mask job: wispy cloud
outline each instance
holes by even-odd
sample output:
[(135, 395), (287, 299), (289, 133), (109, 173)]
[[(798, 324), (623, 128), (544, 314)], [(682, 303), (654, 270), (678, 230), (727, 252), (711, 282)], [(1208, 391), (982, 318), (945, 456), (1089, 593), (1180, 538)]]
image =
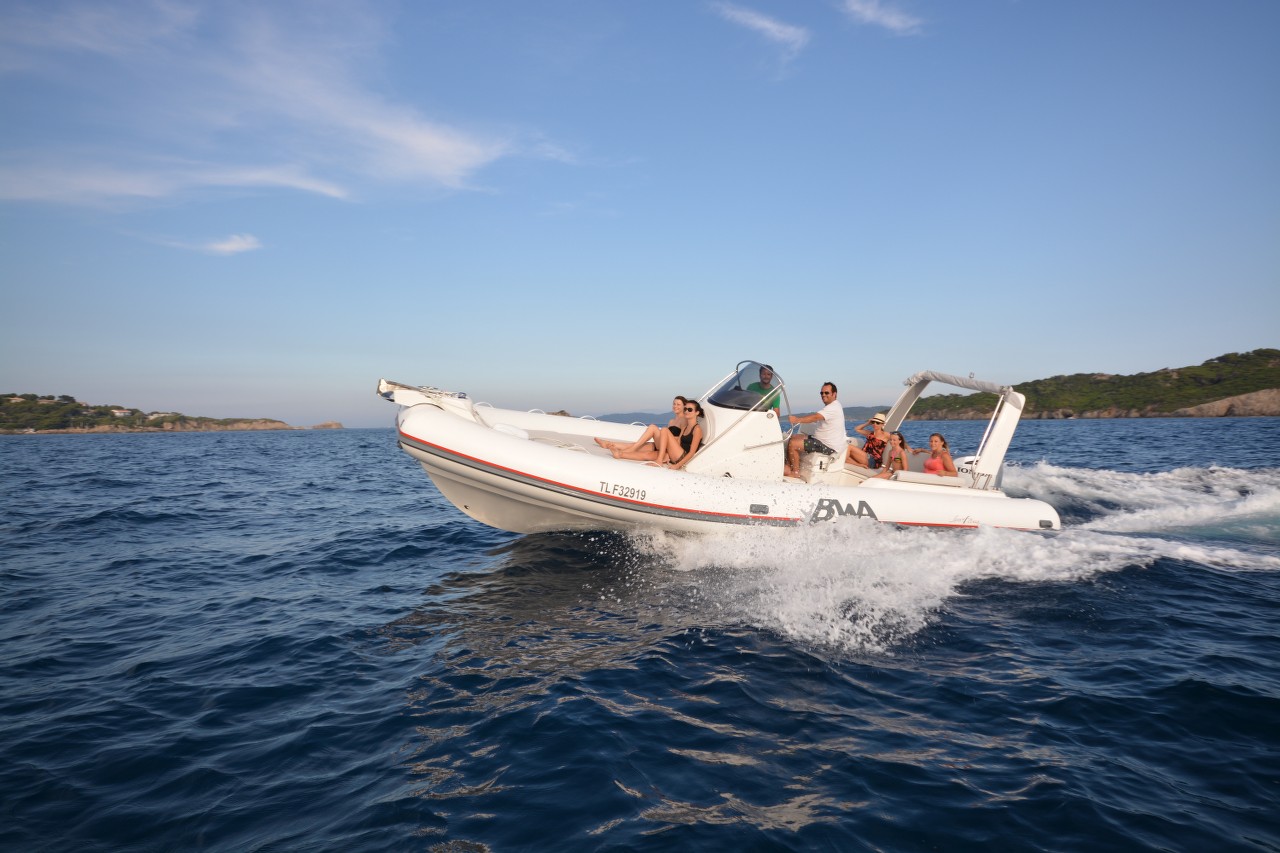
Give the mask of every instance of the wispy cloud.
[(132, 237), (170, 248), (215, 255), (229, 256), (262, 249), (263, 245), (259, 238), (251, 234), (231, 234), (223, 238), (199, 241), (132, 232), (126, 232)]
[(314, 15), (312, 4), (199, 4), (169, 0), (146, 0), (132, 4), (19, 2), (0, 7), (0, 74), (31, 81), (83, 105), (58, 125), (34, 111), (24, 124), (23, 149), (9, 148), (0, 159), (0, 198), (86, 204), (168, 197), (206, 188), (284, 188), (347, 199), (369, 182), (418, 183), (452, 189), (467, 188), (477, 172), (510, 155), (546, 157), (546, 143), (475, 131), (433, 119), (416, 106), (369, 83), (388, 35), (373, 6), (337, 3)]
[(0, 43), (5, 47), (0, 53), (0, 70), (8, 71), (42, 66), (59, 54), (79, 52), (121, 57), (162, 44), (188, 30), (198, 18), (198, 10), (180, 3), (156, 0), (139, 4), (132, 14), (116, 5), (101, 3), (60, 3), (50, 2), (9, 4), (0, 18), (4, 23)]
[(237, 254), (262, 248), (262, 245), (258, 238), (250, 234), (234, 234), (218, 241), (214, 241), (204, 244), (203, 250), (212, 254), (227, 255)]
[(726, 2), (717, 2), (712, 6), (724, 19), (758, 33), (784, 50), (784, 61), (789, 61), (801, 52), (808, 43), (810, 35), (807, 29), (782, 22), (761, 13)]
[(146, 164), (110, 164), (102, 161), (112, 156), (102, 151), (96, 157), (91, 153), (66, 151), (60, 154), (49, 153), (6, 155), (0, 165), (0, 200), (35, 201), (96, 206), (131, 200), (161, 199), (196, 190), (271, 188), (291, 189), (344, 199), (348, 193), (336, 184), (309, 175), (295, 165), (240, 167), (206, 163), (174, 163), (157, 158)]
[(383, 179), (423, 179), (453, 188), (465, 186), (469, 177), (489, 163), (516, 152), (519, 147), (517, 140), (474, 133), (428, 119), (414, 108), (381, 95), (362, 84), (356, 65), (369, 59), (363, 43), (378, 40), (366, 34), (346, 43), (333, 44), (333, 32), (314, 33), (311, 38), (298, 39), (291, 25), (262, 12), (238, 20), (237, 53), (219, 68), (238, 96), (232, 110), (241, 115), (247, 110), (280, 119), (331, 140), (329, 150), (317, 152), (317, 156), (356, 157), (355, 167), (368, 176)]
[(923, 24), (923, 20), (899, 9), (887, 5), (880, 0), (843, 0), (843, 10), (858, 23), (882, 27), (898, 34), (913, 34), (919, 31)]

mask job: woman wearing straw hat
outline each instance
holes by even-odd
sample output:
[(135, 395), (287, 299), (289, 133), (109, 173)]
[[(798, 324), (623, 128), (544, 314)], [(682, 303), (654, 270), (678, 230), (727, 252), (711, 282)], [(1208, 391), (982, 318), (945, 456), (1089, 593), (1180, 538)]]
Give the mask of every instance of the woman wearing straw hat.
[(861, 450), (850, 444), (847, 450), (846, 461), (867, 468), (879, 468), (882, 463), (883, 454), (888, 442), (889, 436), (883, 428), (886, 418), (885, 413), (879, 413), (874, 415), (861, 425), (855, 427), (855, 431), (864, 436), (866, 440)]

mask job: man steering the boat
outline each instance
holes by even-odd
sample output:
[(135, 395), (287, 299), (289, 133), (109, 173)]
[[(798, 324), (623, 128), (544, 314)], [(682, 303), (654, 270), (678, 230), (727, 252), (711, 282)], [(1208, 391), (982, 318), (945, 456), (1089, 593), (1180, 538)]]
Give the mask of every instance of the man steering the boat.
[(760, 394), (764, 402), (763, 410), (773, 409), (775, 416), (779, 414), (781, 396), (780, 391), (780, 386), (774, 387), (773, 382), (774, 374), (770, 365), (759, 365), (759, 381), (749, 384), (746, 390)]
[(824, 407), (816, 413), (800, 416), (792, 415), (790, 419), (793, 427), (797, 424), (819, 423), (812, 436), (797, 432), (787, 441), (784, 476), (799, 477), (799, 458), (801, 452), (816, 452), (831, 455), (844, 454), (848, 443), (843, 409), (837, 398), (837, 389), (834, 383), (826, 382), (821, 387), (820, 394)]

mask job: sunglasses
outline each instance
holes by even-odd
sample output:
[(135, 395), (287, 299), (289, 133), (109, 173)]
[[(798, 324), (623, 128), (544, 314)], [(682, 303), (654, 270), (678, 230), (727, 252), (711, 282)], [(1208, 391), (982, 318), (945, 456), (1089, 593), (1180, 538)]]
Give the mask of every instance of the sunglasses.
[(683, 412), (690, 413), (691, 413), (695, 411), (696, 410), (692, 407), (685, 407)]

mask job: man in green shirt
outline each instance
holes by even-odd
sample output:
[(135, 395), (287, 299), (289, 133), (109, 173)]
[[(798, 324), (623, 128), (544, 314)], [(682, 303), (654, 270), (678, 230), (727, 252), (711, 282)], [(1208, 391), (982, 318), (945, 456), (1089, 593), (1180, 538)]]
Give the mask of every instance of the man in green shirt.
[(760, 394), (765, 400), (763, 410), (772, 409), (778, 411), (780, 407), (780, 386), (776, 388), (772, 386), (773, 374), (772, 368), (767, 365), (761, 365), (759, 372), (760, 381), (749, 384), (746, 390)]

